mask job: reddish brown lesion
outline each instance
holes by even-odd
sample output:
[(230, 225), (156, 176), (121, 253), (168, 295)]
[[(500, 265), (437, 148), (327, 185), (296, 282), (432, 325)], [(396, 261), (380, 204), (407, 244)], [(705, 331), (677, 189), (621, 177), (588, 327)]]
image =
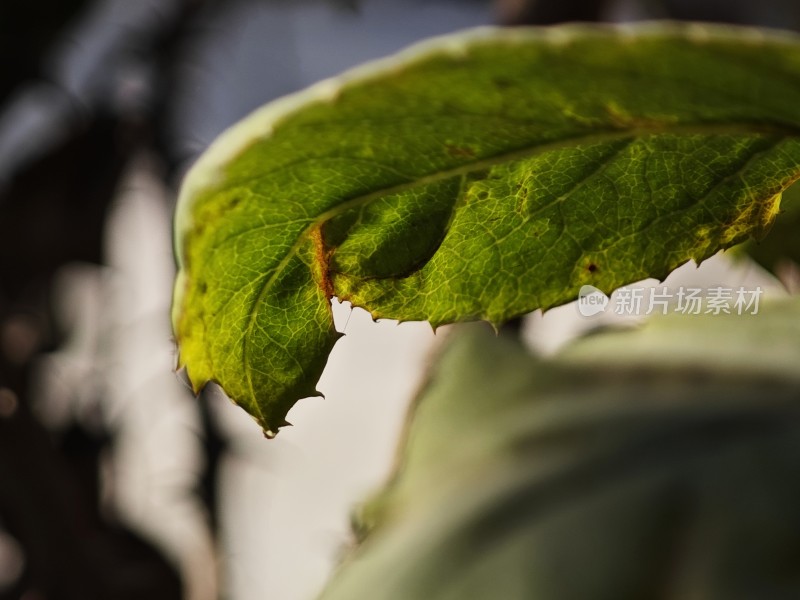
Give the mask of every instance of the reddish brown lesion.
[(470, 159), (476, 157), (476, 153), (472, 148), (464, 146), (458, 146), (450, 144), (445, 144), (446, 151), (451, 157), (458, 158), (466, 158)]
[(333, 250), (326, 246), (322, 229), (322, 225), (318, 225), (310, 230), (309, 235), (314, 246), (314, 254), (315, 258), (314, 265), (314, 275), (318, 285), (328, 299), (334, 296), (334, 290), (330, 267), (330, 257)]

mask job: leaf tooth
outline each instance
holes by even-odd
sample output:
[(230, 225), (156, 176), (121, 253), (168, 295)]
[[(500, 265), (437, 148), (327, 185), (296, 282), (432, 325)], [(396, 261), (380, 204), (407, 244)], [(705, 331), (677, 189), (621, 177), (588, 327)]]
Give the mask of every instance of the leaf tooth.
[(263, 434), (265, 438), (270, 439), (274, 439), (278, 434), (282, 428), (287, 427), (291, 427), (294, 425), (283, 417), (278, 424), (278, 427), (274, 430), (270, 427), (265, 424), (263, 420), (257, 419), (257, 420), (262, 429)]
[(486, 318), (485, 321), (490, 325), (493, 330), (495, 335), (499, 335), (501, 328), (504, 322), (502, 319)]
[(184, 365), (179, 370), (179, 376), (182, 372), (181, 379), (185, 381), (191, 389), (194, 395), (197, 396), (203, 389), (209, 381), (207, 378), (193, 376), (192, 372), (188, 366)]
[(443, 322), (445, 321), (441, 321), (430, 319), (426, 321), (430, 326), (431, 328), (433, 333), (436, 334), (438, 329), (443, 325), (447, 323)]
[(175, 371), (177, 377), (180, 382), (188, 388), (191, 389), (196, 396), (199, 393), (194, 390), (194, 384), (189, 376), (187, 367), (184, 365), (180, 365)]

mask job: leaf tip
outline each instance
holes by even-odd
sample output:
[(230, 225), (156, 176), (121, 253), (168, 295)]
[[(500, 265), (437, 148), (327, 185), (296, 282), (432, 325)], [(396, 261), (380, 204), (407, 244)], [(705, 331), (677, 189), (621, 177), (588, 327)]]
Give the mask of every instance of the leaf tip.
[(285, 419), (282, 419), (277, 428), (274, 430), (270, 427), (266, 426), (262, 424), (262, 430), (263, 434), (266, 439), (274, 439), (279, 433), (281, 428), (287, 427), (291, 427), (294, 425)]
[(188, 365), (180, 360), (175, 371), (180, 381), (191, 390), (194, 395), (198, 396), (205, 387), (209, 380), (207, 378), (193, 375)]

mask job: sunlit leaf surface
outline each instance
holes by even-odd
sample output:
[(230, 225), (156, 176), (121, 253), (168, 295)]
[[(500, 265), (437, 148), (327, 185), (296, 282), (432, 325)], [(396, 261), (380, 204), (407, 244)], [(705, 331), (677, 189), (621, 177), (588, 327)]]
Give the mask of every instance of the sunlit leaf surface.
[(795, 37), (752, 30), (690, 25), (648, 25), (636, 27), (565, 26), (547, 29), (480, 30), (438, 39), (266, 106), (223, 135), (190, 172), (179, 200), (176, 241), (180, 270), (176, 285), (173, 321), (182, 361), (196, 390), (214, 380), (273, 436), (298, 398), (316, 394), (315, 385), (336, 339), (329, 304), (332, 295), (367, 309), (376, 317), (443, 322), (483, 319), (496, 323), (535, 309), (572, 301), (584, 283), (606, 290), (649, 276), (661, 277), (690, 258), (699, 260), (764, 230), (777, 212), (781, 191), (800, 175), (800, 45)]

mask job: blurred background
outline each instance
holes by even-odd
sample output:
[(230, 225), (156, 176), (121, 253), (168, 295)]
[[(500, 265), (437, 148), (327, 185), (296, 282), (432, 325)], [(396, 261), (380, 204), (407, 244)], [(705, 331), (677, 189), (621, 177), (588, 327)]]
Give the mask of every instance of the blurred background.
[[(350, 543), (349, 514), (389, 473), (407, 405), (419, 385), (435, 338), (427, 324), (373, 323), (366, 313), (335, 305), (336, 326), (347, 335), (337, 346), (318, 387), (328, 398), (302, 401), (289, 415), (294, 427), (267, 443), (254, 423), (213, 389), (196, 400), (174, 370), (175, 352), (168, 319), (172, 280), (171, 215), (182, 174), (217, 134), (261, 104), (426, 37), (484, 24), (548, 24), (566, 21), (625, 21), (659, 18), (723, 21), (796, 29), (800, 21), (797, 0), (429, 0), (2, 0), (0, 7), (0, 487), (0, 600), (164, 598), (305, 600), (315, 596)], [(673, 281), (758, 282), (771, 294), (785, 293), (777, 282), (751, 264), (718, 257), (697, 270), (691, 265), (672, 276)], [(584, 327), (573, 306), (526, 318), (523, 334), (539, 351), (550, 352)]]

